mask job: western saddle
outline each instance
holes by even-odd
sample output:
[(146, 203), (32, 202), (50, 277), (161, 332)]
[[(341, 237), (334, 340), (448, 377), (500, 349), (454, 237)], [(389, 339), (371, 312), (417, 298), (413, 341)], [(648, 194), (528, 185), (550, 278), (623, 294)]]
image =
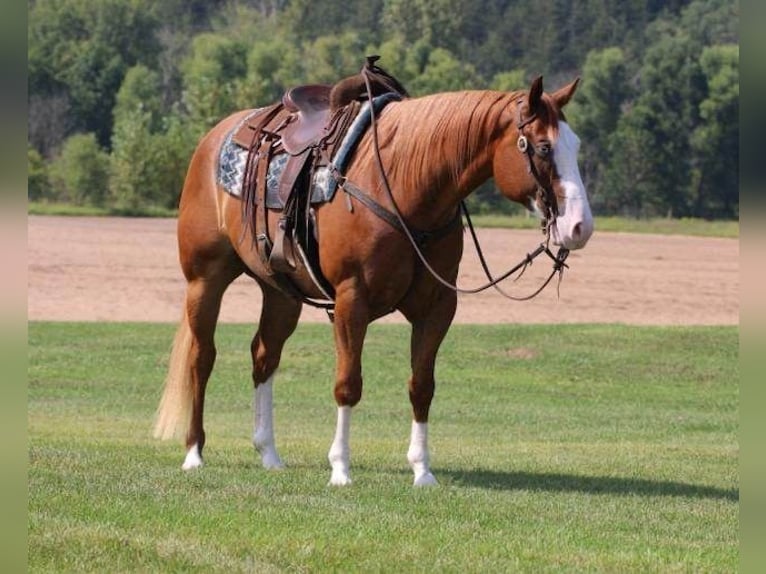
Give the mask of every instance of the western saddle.
[[(335, 152), (371, 91), (373, 98), (390, 92), (407, 98), (406, 89), (394, 78), (375, 64), (379, 56), (368, 56), (364, 67), (359, 74), (346, 78), (333, 85), (316, 84), (299, 86), (289, 89), (279, 102), (260, 110), (248, 118), (232, 135), (232, 141), (248, 151), (242, 189), (242, 213), (245, 226), (251, 230), (257, 251), (264, 266), (278, 284), (287, 292), (309, 304), (331, 309), (334, 292), (319, 272), (316, 223), (311, 200), (312, 177), (318, 168), (327, 166), (335, 176), (332, 161)], [(283, 205), (272, 243), (269, 232), (266, 201), (269, 166), (272, 158), (285, 153), (287, 158), (278, 181), (279, 204)], [(330, 303), (318, 303), (298, 291), (290, 276), (303, 271), (303, 266)]]

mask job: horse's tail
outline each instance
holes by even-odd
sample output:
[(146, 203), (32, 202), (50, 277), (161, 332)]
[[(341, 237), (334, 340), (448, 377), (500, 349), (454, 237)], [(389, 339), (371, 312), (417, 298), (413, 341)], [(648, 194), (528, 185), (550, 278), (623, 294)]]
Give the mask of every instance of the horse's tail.
[(187, 315), (185, 311), (182, 320), (176, 332), (171, 352), (164, 390), (156, 416), (154, 430), (154, 436), (163, 440), (178, 436), (188, 431), (192, 405), (192, 383), (191, 378), (190, 355), (192, 336)]

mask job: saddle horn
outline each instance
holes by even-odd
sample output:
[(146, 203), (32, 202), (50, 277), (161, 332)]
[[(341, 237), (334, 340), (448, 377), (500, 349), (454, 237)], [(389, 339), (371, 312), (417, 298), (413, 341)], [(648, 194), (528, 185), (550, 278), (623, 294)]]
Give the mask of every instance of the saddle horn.
[(367, 95), (365, 80), (365, 75), (369, 78), (373, 93), (373, 97), (386, 93), (393, 92), (397, 93), (404, 98), (409, 97), (409, 93), (397, 79), (376, 64), (381, 57), (377, 55), (369, 55), (360, 73), (344, 78), (334, 85), (330, 94), (330, 107), (332, 112), (346, 105), (352, 101), (366, 99)]

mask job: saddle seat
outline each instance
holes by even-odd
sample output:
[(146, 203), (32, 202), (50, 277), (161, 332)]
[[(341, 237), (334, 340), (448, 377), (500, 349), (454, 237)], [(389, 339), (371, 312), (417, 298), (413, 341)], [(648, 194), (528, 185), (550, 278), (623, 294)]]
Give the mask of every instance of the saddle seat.
[(285, 108), (292, 113), (291, 120), (281, 134), (283, 147), (290, 155), (298, 155), (310, 147), (317, 145), (325, 134), (330, 118), (330, 96), (333, 86), (320, 84), (311, 84), (294, 87), (286, 91), (282, 98), (282, 102)]

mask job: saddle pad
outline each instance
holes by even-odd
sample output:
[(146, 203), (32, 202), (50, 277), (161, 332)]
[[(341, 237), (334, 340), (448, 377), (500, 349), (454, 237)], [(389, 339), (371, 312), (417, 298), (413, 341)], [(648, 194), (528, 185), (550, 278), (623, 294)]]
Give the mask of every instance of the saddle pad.
[[(248, 151), (233, 141), (233, 136), (245, 122), (263, 108), (254, 111), (235, 126), (227, 135), (221, 148), (218, 159), (217, 178), (218, 183), (229, 194), (241, 199), (244, 174)], [(359, 141), (370, 125), (371, 121), (369, 102), (365, 102), (344, 137), (333, 159), (334, 168), (343, 173), (348, 166)], [(281, 209), (283, 205), (279, 195), (279, 181), (289, 156), (284, 153), (275, 156), (270, 162), (267, 177), (267, 189), (266, 206), (272, 209)], [(331, 200), (337, 189), (337, 181), (331, 175), (329, 167), (322, 167), (316, 170), (312, 181), (311, 204), (323, 203)], [(399, 94), (387, 93), (374, 98), (373, 105), (376, 115), (387, 103), (400, 99)]]

